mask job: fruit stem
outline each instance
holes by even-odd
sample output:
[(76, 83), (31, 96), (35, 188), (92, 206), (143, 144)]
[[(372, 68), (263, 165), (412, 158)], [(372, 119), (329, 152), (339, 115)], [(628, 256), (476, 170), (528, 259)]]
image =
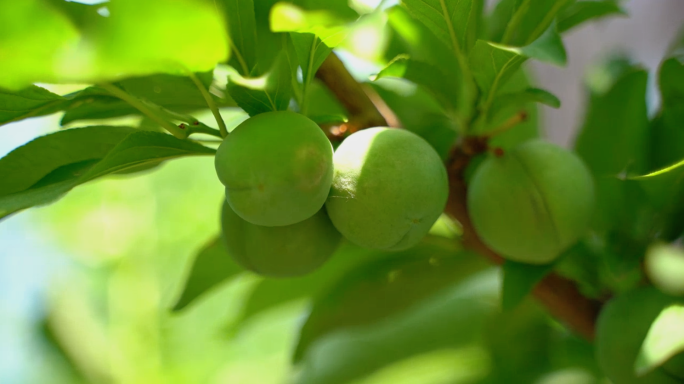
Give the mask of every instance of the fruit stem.
[(219, 127), (221, 137), (226, 137), (228, 134), (227, 128), (218, 108), (211, 95), (208, 91), (204, 85), (196, 76), (192, 71), (186, 70), (187, 74), (194, 83), (202, 95), (209, 108), (214, 116)]
[(515, 127), (521, 123), (527, 121), (528, 115), (526, 111), (522, 110), (510, 118), (498, 127), (490, 131), (483, 134), (482, 137), (490, 139), (507, 131)]

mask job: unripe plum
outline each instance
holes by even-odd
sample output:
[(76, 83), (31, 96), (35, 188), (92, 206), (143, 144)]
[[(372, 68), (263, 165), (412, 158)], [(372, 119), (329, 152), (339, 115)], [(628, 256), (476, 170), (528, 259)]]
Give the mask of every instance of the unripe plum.
[(256, 225), (248, 222), (237, 215), (228, 204), (224, 202), (222, 212), (222, 236), (226, 245), (229, 255), (245, 268), (259, 274), (272, 277), (289, 277), (303, 275), (314, 271), (327, 261), (332, 255), (341, 241), (341, 237), (330, 221), (324, 209), (319, 210), (316, 214), (305, 220), (291, 225), (271, 227)]
[(280, 111), (260, 114), (250, 118), (234, 129), (218, 148), (215, 159), (215, 166), (219, 178), (226, 188), (226, 198), (232, 209), (241, 217), (251, 223), (264, 226), (280, 226), (293, 224), (309, 218), (321, 209), (327, 197), (332, 180), (333, 168), (332, 158), (333, 154), (332, 146), (323, 132), (313, 121), (302, 115), (292, 112)]
[(442, 213), (448, 196), (448, 184), (446, 170), (438, 154), (426, 141), (415, 134), (401, 129), (379, 127), (359, 131), (348, 137), (337, 149), (334, 155), (334, 176), (331, 191), (326, 203), (326, 208), (335, 227), (349, 240), (363, 247), (386, 250), (399, 250), (408, 248), (418, 243)]
[[(596, 333), (596, 357), (601, 368), (608, 377), (616, 384), (675, 384), (684, 382), (684, 354), (680, 353), (672, 358), (662, 366), (658, 367), (641, 377), (637, 377), (635, 373), (635, 363), (643, 342), (647, 335), (652, 323), (663, 309), (672, 304), (677, 303), (677, 299), (666, 295), (651, 287), (644, 287), (622, 294), (608, 302), (601, 311), (597, 324)], [(679, 304), (683, 303), (680, 298)]]
[(522, 144), (503, 154), (489, 156), (477, 169), (468, 187), (467, 205), (475, 229), (485, 244), (506, 258), (516, 261), (534, 264), (544, 264), (552, 261), (564, 250), (576, 241), (588, 227), (595, 203), (594, 186), (591, 174), (580, 158), (571, 152), (543, 140), (533, 140)]

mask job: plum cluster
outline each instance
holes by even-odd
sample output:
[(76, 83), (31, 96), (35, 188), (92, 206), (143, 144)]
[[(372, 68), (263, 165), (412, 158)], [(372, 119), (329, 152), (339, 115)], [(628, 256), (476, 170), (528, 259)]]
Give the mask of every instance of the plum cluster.
[(222, 233), (229, 252), (241, 266), (260, 274), (276, 277), (294, 276), (309, 273), (323, 264), (334, 252), (343, 236), (353, 243), (369, 248), (385, 250), (402, 250), (417, 244), (437, 219), (445, 207), (448, 194), (448, 184), (446, 170), (439, 156), (429, 144), (417, 135), (401, 129), (371, 128), (352, 134), (334, 152), (330, 142), (317, 124), (303, 115), (291, 112), (269, 112), (252, 117), (236, 127), (218, 148), (215, 161), (218, 177), (225, 187), (226, 199), (222, 212)]

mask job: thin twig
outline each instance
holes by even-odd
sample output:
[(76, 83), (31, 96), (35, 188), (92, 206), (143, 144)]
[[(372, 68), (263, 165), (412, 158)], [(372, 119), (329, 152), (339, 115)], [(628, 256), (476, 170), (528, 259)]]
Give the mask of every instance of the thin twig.
[(188, 75), (192, 80), (195, 84), (199, 90), (208, 106), (214, 116), (219, 127), (219, 130), (222, 137), (226, 137), (228, 134), (227, 128), (218, 108), (211, 95), (206, 88), (198, 78), (191, 71), (187, 71)]
[(132, 95), (131, 95), (115, 85), (108, 83), (102, 83), (98, 85), (120, 99), (126, 102), (157, 123), (170, 133), (178, 138), (184, 139), (188, 136), (187, 132), (178, 127), (157, 114), (147, 105), (139, 99)]

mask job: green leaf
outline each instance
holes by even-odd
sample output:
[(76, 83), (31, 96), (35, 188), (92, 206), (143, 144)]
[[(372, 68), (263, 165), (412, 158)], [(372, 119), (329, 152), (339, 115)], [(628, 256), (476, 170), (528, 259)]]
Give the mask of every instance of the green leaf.
[(0, 185), (0, 196), (16, 193), (28, 189), (50, 173), (63, 166), (90, 160), (103, 158), (126, 137), (136, 131), (134, 128), (124, 127), (112, 127), (100, 126), (81, 129), (74, 129), (62, 131), (40, 137), (12, 151), (0, 160), (0, 179), (4, 181)]
[(323, 43), (316, 35), (308, 33), (290, 33), (290, 35), (302, 73), (303, 80), (305, 85), (309, 84), (317, 70), (332, 51), (332, 48)]
[[(234, 325), (237, 330), (258, 314), (285, 303), (304, 298), (312, 298), (326, 291), (351, 269), (364, 264), (378, 257), (376, 252), (352, 244), (344, 241), (330, 260), (319, 269), (305, 276), (285, 279), (265, 279), (258, 283), (248, 298), (239, 319)], [(396, 255), (389, 253), (379, 256), (391, 258)]]
[(235, 263), (228, 253), (221, 237), (217, 236), (200, 250), (193, 263), (181, 295), (177, 302), (173, 307), (173, 311), (178, 311), (183, 309), (206, 292), (225, 281), (241, 273), (244, 270), (236, 263)]
[(312, 343), (328, 334), (347, 329), (382, 321), (394, 315), (408, 310), (422, 301), (442, 290), (457, 283), (469, 275), (481, 269), (485, 266), (474, 254), (424, 243), (397, 257), (368, 265), (350, 273), (328, 292), (315, 300), (311, 313), (302, 328), (293, 359), (297, 363), (303, 358)]
[(62, 109), (68, 102), (63, 97), (50, 92), (43, 88), (33, 85), (18, 91), (13, 91), (0, 89), (0, 125), (2, 125), (32, 117), (50, 114)]
[(257, 47), (256, 22), (254, 6), (253, 0), (221, 0), (216, 3), (221, 6), (229, 27), (230, 32), (231, 56), (229, 64), (240, 71), (243, 76), (250, 76), (257, 63)]
[(503, 275), (502, 298), (502, 308), (505, 310), (511, 310), (519, 305), (529, 294), (532, 290), (546, 275), (552, 271), (554, 267), (554, 263), (539, 266), (520, 263), (510, 261), (506, 261), (502, 267)]
[(570, 5), (560, 12), (558, 16), (558, 30), (562, 33), (567, 31), (588, 21), (614, 15), (627, 16), (626, 11), (616, 2), (611, 0), (605, 1), (578, 1)]
[(420, 21), (448, 46), (459, 54), (467, 55), (477, 39), (480, 26), (484, 4), (483, 0), (401, 0), (403, 4), (412, 16)]
[(68, 130), (46, 135), (16, 149), (0, 160), (0, 175), (4, 182), (0, 191), (0, 218), (33, 206), (49, 203), (56, 200), (75, 186), (105, 175), (138, 168), (142, 166), (154, 164), (170, 159), (185, 156), (214, 154), (214, 150), (189, 141), (181, 140), (169, 135), (155, 132), (141, 131), (126, 127), (105, 127), (99, 126)]
[(491, 107), (488, 120), (494, 122), (501, 123), (507, 118), (524, 109), (529, 103), (536, 102), (555, 108), (560, 108), (561, 104), (560, 100), (554, 95), (547, 91), (536, 88), (528, 88), (522, 91), (499, 94), (494, 100)]
[(251, 116), (265, 112), (287, 110), (292, 96), (292, 73), (286, 52), (282, 51), (270, 72), (263, 76), (258, 78), (244, 78), (236, 72), (232, 72), (229, 76), (229, 83), (227, 89), (229, 93), (236, 103)]
[(274, 5), (271, 10), (270, 19), (271, 30), (274, 32), (294, 32), (304, 34), (314, 34), (324, 44), (328, 47), (333, 48), (340, 44), (346, 37), (347, 29), (345, 20), (337, 17), (334, 13), (322, 10), (316, 11), (307, 11), (292, 4), (284, 2), (281, 2)]
[[(128, 93), (151, 104), (179, 113), (186, 113), (208, 108), (204, 98), (192, 80), (187, 76), (180, 76), (160, 74), (141, 77), (128, 78), (114, 84), (123, 89)], [(81, 120), (103, 119), (131, 115), (141, 115), (140, 111), (104, 90), (98, 87), (90, 87), (81, 91), (65, 96), (74, 100), (68, 107), (60, 122), (62, 125)], [(195, 74), (205, 87), (208, 89), (213, 79), (213, 72), (204, 72)], [(212, 95), (215, 103), (220, 107), (234, 106), (235, 104), (232, 100), (224, 98), (220, 99)]]
[[(213, 4), (188, 0), (173, 1), (157, 0), (140, 3), (134, 0), (119, 0), (105, 5), (110, 16), (104, 17), (94, 12), (82, 13), (77, 23), (72, 25), (73, 15), (64, 15), (65, 7), (57, 9), (38, 0), (29, 2), (4, 3), (0, 9), (0, 24), (4, 25), (7, 32), (0, 37), (0, 56), (11, 59), (3, 60), (0, 69), (4, 75), (0, 81), (0, 86), (13, 89), (19, 89), (36, 82), (57, 83), (89, 83), (113, 80), (128, 76), (162, 73), (182, 74), (186, 71), (207, 71), (228, 58), (227, 32)], [(183, 20), (184, 28), (178, 26), (178, 20)]]
[[(495, 271), (491, 270), (486, 272), (473, 275), (461, 282), (457, 282), (405, 311), (398, 313), (382, 321), (339, 330), (324, 337), (313, 344), (305, 356), (301, 374), (296, 382), (298, 384), (313, 384), (317, 383), (342, 384), (364, 376), (391, 363), (416, 355), (446, 348), (463, 347), (479, 340), (487, 320), (496, 310), (496, 305), (491, 305), (496, 299), (498, 288), (498, 280)], [(402, 293), (411, 293), (410, 289)]]
[(645, 375), (654, 369), (661, 366), (674, 356), (684, 351), (684, 310), (684, 304), (673, 304), (663, 309), (653, 323), (650, 328), (642, 345), (636, 360), (634, 369), (637, 376), (641, 376)]
[(431, 64), (440, 68), (442, 72), (453, 77), (454, 81), (460, 78), (459, 69), (459, 64), (454, 53), (449, 49), (449, 45), (436, 37), (429, 29), (409, 15), (403, 7), (396, 6), (387, 10), (388, 23), (400, 38), (403, 43), (403, 53), (408, 53), (413, 59)]
[[(490, 142), (491, 146), (505, 149), (510, 149), (528, 140), (540, 137), (539, 109), (537, 103), (533, 102), (527, 102), (522, 109), (516, 110), (505, 108), (501, 110), (490, 120), (479, 126), (475, 125), (472, 129), (473, 133), (485, 132), (499, 127), (515, 114), (524, 111), (527, 116), (526, 120), (518, 124), (514, 129), (510, 129), (494, 136)], [(514, 73), (504, 86), (499, 89), (498, 93), (501, 95), (514, 94), (519, 92), (523, 92), (532, 86), (530, 78), (523, 67), (523, 69)], [(506, 110), (510, 113), (508, 116)]]
[(458, 95), (458, 84), (451, 82), (449, 77), (445, 76), (438, 68), (426, 63), (415, 60), (406, 55), (400, 55), (394, 59), (374, 77), (374, 81), (386, 77), (403, 78), (422, 86), (432, 93), (435, 98), (439, 101), (446, 110), (454, 109)]
[(660, 115), (653, 121), (652, 134), (652, 169), (662, 168), (684, 159), (684, 129), (681, 123), (684, 119), (684, 31), (682, 31), (673, 44), (668, 54), (663, 61), (660, 68), (658, 81), (662, 100), (662, 107)]
[(499, 87), (503, 86), (520, 67), (527, 58), (519, 53), (508, 48), (484, 41), (478, 40), (470, 56), (470, 64), (473, 69), (473, 75), (484, 97), (493, 99)]
[(417, 134), (430, 143), (445, 161), (457, 137), (457, 132), (454, 123), (445, 113), (442, 107), (434, 100), (433, 96), (423, 89), (398, 79), (381, 79), (370, 84), (395, 114), (401, 123), (402, 127)]
[(648, 124), (646, 100), (646, 91), (648, 75), (646, 71), (638, 69), (634, 69), (622, 75), (606, 93), (592, 97), (582, 129), (579, 134), (575, 146), (578, 153), (596, 176), (610, 175), (614, 176), (628, 170), (637, 174), (643, 172), (646, 168), (648, 144)]
[(574, 0), (503, 0), (504, 4), (497, 8), (498, 13), (496, 17), (498, 21), (505, 20), (507, 23), (500, 40), (502, 44), (514, 46), (527, 46), (544, 34), (552, 24), (560, 11)]

